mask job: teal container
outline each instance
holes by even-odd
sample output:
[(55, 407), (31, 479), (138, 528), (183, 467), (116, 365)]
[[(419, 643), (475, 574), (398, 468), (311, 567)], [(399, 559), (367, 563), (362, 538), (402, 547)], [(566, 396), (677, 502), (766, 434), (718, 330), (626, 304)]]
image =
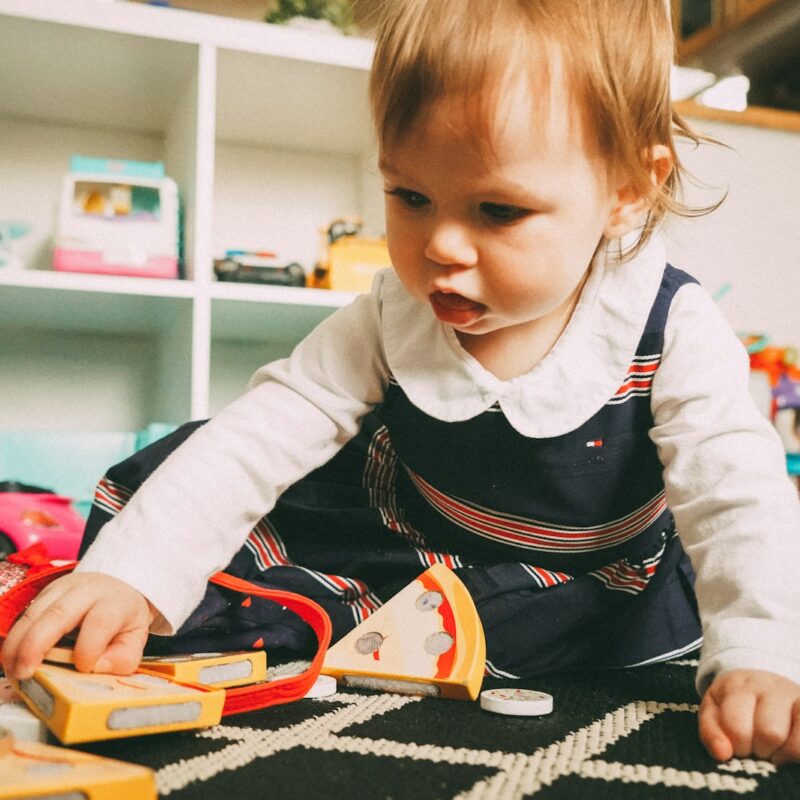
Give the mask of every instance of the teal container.
[(86, 518), (91, 507), (96, 484), (108, 468), (173, 431), (176, 426), (163, 423), (154, 423), (138, 431), (118, 432), (4, 431), (0, 431), (0, 481), (7, 480), (36, 485), (72, 498), (77, 511)]

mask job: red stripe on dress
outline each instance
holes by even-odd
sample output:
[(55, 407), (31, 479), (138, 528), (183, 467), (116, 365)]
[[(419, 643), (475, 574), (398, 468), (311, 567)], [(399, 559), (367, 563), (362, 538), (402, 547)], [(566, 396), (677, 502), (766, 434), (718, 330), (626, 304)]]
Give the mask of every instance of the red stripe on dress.
[(638, 379), (631, 379), (627, 381), (619, 388), (615, 394), (617, 396), (624, 394), (632, 389), (647, 389), (652, 387), (652, 378), (646, 379), (636, 378)]
[(117, 512), (121, 511), (131, 497), (132, 493), (127, 487), (114, 483), (104, 476), (97, 484), (94, 495), (94, 502)]
[(642, 507), (618, 519), (602, 525), (582, 528), (548, 526), (541, 522), (507, 515), (468, 503), (458, 498), (448, 496), (436, 489), (412, 471), (408, 470), (409, 475), (423, 496), (436, 510), (459, 526), (479, 535), (501, 541), (512, 546), (549, 550), (578, 551), (604, 549), (632, 538), (645, 529), (665, 510), (667, 504), (662, 491)]
[(392, 446), (388, 431), (384, 425), (372, 436), (363, 475), (363, 483), (368, 492), (370, 504), (381, 516), (382, 522), (388, 529), (400, 534), (414, 546), (424, 545), (424, 537), (407, 522), (398, 506), (395, 488), (395, 482), (397, 471), (397, 456)]
[(648, 361), (634, 361), (629, 367), (627, 372), (625, 381), (617, 390), (611, 402), (619, 401), (624, 396), (631, 392), (640, 392), (649, 391), (652, 386), (652, 381), (660, 362), (660, 354), (650, 356), (634, 357), (641, 359), (652, 359)]

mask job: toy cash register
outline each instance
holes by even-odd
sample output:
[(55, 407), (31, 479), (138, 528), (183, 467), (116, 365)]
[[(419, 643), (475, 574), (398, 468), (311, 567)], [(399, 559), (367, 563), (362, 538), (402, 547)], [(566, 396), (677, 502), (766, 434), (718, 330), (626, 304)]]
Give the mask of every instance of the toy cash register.
[(70, 172), (64, 177), (53, 257), (54, 270), (165, 278), (178, 278), (179, 246), (179, 200), (176, 182), (164, 175), (164, 165), (160, 162), (141, 162), (72, 156), (70, 163)]

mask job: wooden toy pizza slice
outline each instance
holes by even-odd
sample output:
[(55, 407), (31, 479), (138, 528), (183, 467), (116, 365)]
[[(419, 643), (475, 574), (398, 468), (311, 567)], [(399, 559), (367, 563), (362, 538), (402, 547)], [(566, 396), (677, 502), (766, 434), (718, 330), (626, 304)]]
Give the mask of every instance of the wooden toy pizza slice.
[(485, 667), (485, 642), (482, 626), (472, 599), (463, 583), (445, 566), (438, 564), (427, 570), (328, 650), (321, 672), (332, 676), (348, 686), (458, 699), (477, 699)]

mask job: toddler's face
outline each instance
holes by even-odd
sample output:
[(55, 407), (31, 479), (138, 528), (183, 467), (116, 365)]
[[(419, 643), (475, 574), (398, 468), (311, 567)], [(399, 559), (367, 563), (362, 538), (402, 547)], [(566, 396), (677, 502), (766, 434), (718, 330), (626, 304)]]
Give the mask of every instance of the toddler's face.
[(479, 147), (469, 133), (461, 98), (447, 97), (437, 101), (413, 134), (385, 147), (380, 158), (386, 193), (387, 240), (393, 264), (404, 285), (415, 298), (430, 305), (441, 321), (453, 327), (464, 345), (473, 336), (495, 335), (500, 341), (507, 333), (537, 336), (536, 331), (562, 331), (577, 300), (593, 256), (618, 202), (603, 161), (585, 144), (577, 114), (571, 112), (564, 80), (555, 76), (548, 101), (541, 109), (531, 98), (527, 81), (517, 81), (502, 95), (490, 126), (490, 149)]

